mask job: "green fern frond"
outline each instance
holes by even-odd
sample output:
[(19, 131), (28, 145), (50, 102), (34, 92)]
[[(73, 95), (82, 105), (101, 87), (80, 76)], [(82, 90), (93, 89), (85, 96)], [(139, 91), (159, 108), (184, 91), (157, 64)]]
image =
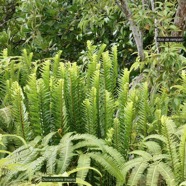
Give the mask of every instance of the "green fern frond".
[(133, 109), (133, 104), (132, 102), (128, 102), (125, 107), (124, 110), (123, 123), (120, 124), (120, 139), (121, 137), (120, 142), (121, 142), (120, 147), (120, 151), (126, 159), (127, 157), (128, 151), (129, 151), (132, 140), (132, 136), (133, 122), (133, 118), (134, 120), (133, 116), (134, 112), (133, 114), (134, 107)]
[(24, 102), (24, 96), (21, 88), (17, 82), (14, 82), (12, 86), (12, 112), (14, 119), (15, 125), (14, 123), (16, 130), (16, 134), (20, 135), (22, 137), (26, 140), (29, 140), (32, 136), (32, 132), (30, 128), (30, 125), (28, 119), (28, 115)]
[[(142, 178), (144, 182), (144, 180), (143, 175), (144, 171), (147, 169), (148, 165), (148, 164), (145, 160), (143, 163), (143, 161), (137, 166), (139, 167), (136, 167), (133, 169), (128, 181), (127, 185), (132, 186), (136, 186), (139, 182)], [(146, 183), (143, 182), (141, 185)]]
[(55, 130), (61, 129), (63, 134), (65, 134), (69, 129), (68, 130), (67, 119), (67, 114), (65, 102), (64, 87), (64, 81), (63, 79), (59, 79), (56, 83), (53, 88), (52, 97), (52, 106), (51, 104), (52, 109), (51, 110), (53, 118), (53, 122), (55, 126)]
[(32, 62), (33, 53), (28, 54), (25, 48), (22, 52), (21, 62), (20, 75), (20, 79), (19, 81), (21, 86), (24, 86), (26, 83), (30, 74), (32, 73), (32, 67), (34, 64)]
[(57, 163), (57, 168), (56, 173), (59, 174), (65, 172), (70, 163), (70, 161), (74, 155), (73, 151), (74, 149), (73, 144), (70, 137), (71, 137), (72, 133), (68, 133), (66, 134), (65, 134), (61, 140), (59, 145), (58, 146), (58, 151), (59, 159)]
[(52, 70), (54, 78), (57, 78), (59, 74), (60, 60), (60, 58), (62, 51), (58, 51), (58, 53), (54, 56), (53, 61), (54, 59), (54, 62), (52, 66)]
[(58, 146), (49, 146), (47, 147), (47, 151), (45, 151), (44, 158), (45, 156), (46, 166), (46, 170), (47, 174), (51, 175), (55, 174), (55, 171), (57, 170), (55, 170), (57, 162), (56, 160), (57, 158), (58, 150)]
[(84, 91), (85, 86), (80, 73), (79, 68), (76, 63), (70, 64), (71, 63), (66, 64), (68, 65), (67, 69), (68, 71), (67, 75), (65, 79), (65, 95), (65, 99), (67, 114), (68, 123), (70, 127), (70, 131), (76, 131), (80, 133), (83, 133), (85, 129), (85, 128), (83, 125), (83, 117), (82, 119), (83, 111), (83, 102), (85, 94)]
[(46, 89), (43, 79), (39, 79), (38, 81), (37, 79), (38, 96), (39, 102), (39, 106), (40, 112), (39, 110), (40, 118), (40, 123), (42, 130), (42, 134), (44, 135), (48, 134), (53, 127), (51, 125), (51, 113), (50, 106), (51, 102), (50, 91)]
[(96, 53), (97, 53), (97, 61), (99, 61), (102, 55), (102, 54), (104, 51), (106, 47), (106, 44), (101, 44), (101, 45)]
[(47, 146), (49, 143), (49, 142), (56, 133), (57, 132), (51, 132), (45, 136), (42, 140), (42, 144), (43, 146)]
[(57, 78), (58, 79), (65, 79), (66, 75), (66, 68), (64, 63), (59, 63), (58, 71)]
[(157, 186), (158, 184), (159, 174), (158, 167), (158, 163), (155, 163), (153, 164), (148, 168), (146, 180), (147, 180), (146, 183), (147, 186)]
[(122, 173), (117, 164), (115, 164), (115, 161), (109, 156), (105, 154), (104, 155), (96, 153), (89, 153), (88, 155), (97, 162), (106, 170), (113, 176), (115, 177), (117, 181), (123, 184), (124, 184), (124, 178)]
[(25, 88), (25, 92), (27, 96), (28, 102), (28, 108), (29, 120), (31, 125), (32, 131), (33, 129), (34, 136), (41, 135), (43, 135), (42, 120), (40, 113), (40, 103), (38, 91), (38, 85), (35, 72), (34, 73), (30, 75), (28, 82)]
[(112, 55), (112, 60), (113, 74), (113, 86), (115, 89), (116, 85), (118, 76), (118, 58), (117, 53), (118, 55), (117, 46), (116, 45), (112, 47), (112, 52), (111, 57)]
[(129, 79), (130, 71), (127, 70), (129, 69), (124, 69), (124, 72), (123, 70), (122, 75), (120, 79), (119, 80), (119, 85), (118, 94), (119, 108), (122, 108), (123, 109), (127, 101), (128, 94), (129, 90)]
[(97, 100), (97, 92), (96, 88), (93, 87), (91, 90), (90, 94), (89, 95), (89, 99), (85, 99), (84, 104), (84, 112), (85, 128), (87, 133), (97, 135), (98, 133), (98, 121)]
[[(90, 157), (85, 154), (80, 154), (78, 161), (78, 163), (77, 168), (86, 167), (90, 167), (91, 160)], [(88, 172), (88, 169), (86, 169), (78, 171), (76, 177), (81, 179), (84, 180), (85, 180), (86, 177)]]
[(171, 166), (173, 170), (175, 176), (177, 180), (180, 180), (180, 166), (179, 157), (177, 151), (177, 145), (175, 133), (176, 133), (176, 126), (174, 122), (172, 120), (165, 116), (162, 116), (161, 120), (163, 127), (162, 131), (164, 136), (165, 136), (166, 140), (167, 149), (168, 153), (170, 156)]
[(180, 173), (181, 178), (182, 182), (184, 180), (186, 180), (186, 127), (184, 126), (182, 134), (180, 143), (179, 147), (180, 161), (181, 170)]
[(12, 121), (12, 111), (10, 106), (6, 106), (8, 107), (1, 108), (0, 111), (0, 119), (1, 129), (8, 129), (9, 128)]
[(86, 85), (89, 90), (91, 87), (91, 85), (92, 79), (97, 68), (98, 61), (97, 60), (97, 56), (98, 55), (94, 54), (93, 53), (92, 60), (89, 62), (87, 71), (86, 76), (87, 74), (86, 81)]
[(113, 145), (119, 152), (120, 146), (120, 142), (121, 144), (120, 139), (121, 139), (120, 136), (120, 123), (118, 118), (114, 118), (114, 132), (113, 141)]
[(114, 111), (115, 107), (114, 109), (114, 101), (112, 97), (111, 93), (106, 90), (105, 89), (104, 94), (100, 103), (100, 110), (99, 114), (100, 120), (100, 124), (99, 128), (100, 127), (99, 131), (101, 131), (101, 135), (103, 139), (104, 137), (105, 139), (107, 131), (112, 127), (113, 127)]
[(166, 163), (161, 162), (158, 164), (158, 168), (159, 174), (161, 174), (165, 180), (168, 186), (175, 186), (176, 184), (174, 175), (170, 167), (165, 164)]
[(143, 143), (147, 148), (150, 153), (155, 155), (160, 154), (161, 154), (161, 147), (157, 142), (151, 141), (147, 141)]
[(103, 67), (103, 80), (105, 89), (109, 92), (113, 92), (113, 87), (114, 89), (113, 84), (112, 69), (112, 65), (110, 55), (109, 57), (109, 52), (107, 51), (103, 53), (102, 52), (102, 57), (103, 63), (102, 61)]
[(137, 126), (138, 124), (138, 129), (142, 135), (146, 137), (148, 134), (148, 130), (149, 116), (151, 116), (151, 111), (149, 105), (149, 100), (148, 87), (147, 83), (144, 83), (141, 88), (140, 91), (139, 109), (139, 118)]

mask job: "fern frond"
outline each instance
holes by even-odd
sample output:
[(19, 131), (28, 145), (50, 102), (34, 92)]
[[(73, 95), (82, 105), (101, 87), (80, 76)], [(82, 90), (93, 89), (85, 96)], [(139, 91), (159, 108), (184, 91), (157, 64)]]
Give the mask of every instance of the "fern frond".
[(121, 108), (122, 111), (123, 109), (124, 108), (127, 101), (128, 94), (129, 88), (129, 79), (130, 71), (127, 70), (129, 69), (124, 69), (124, 72), (123, 70), (122, 75), (120, 79), (119, 78), (119, 82), (118, 97), (119, 105), (119, 109)]
[(62, 129), (62, 133), (65, 134), (69, 129), (68, 130), (67, 119), (67, 114), (65, 102), (64, 87), (64, 81), (63, 79), (59, 79), (56, 83), (53, 88), (52, 97), (52, 106), (51, 104), (52, 109), (51, 110), (53, 118), (53, 122), (55, 126), (55, 130)]
[(158, 165), (158, 167), (159, 175), (160, 173), (165, 180), (167, 184), (167, 185), (171, 186), (175, 186), (176, 184), (174, 175), (170, 167), (165, 164), (166, 163), (160, 162)]
[(47, 151), (45, 151), (44, 155), (46, 163), (46, 170), (47, 174), (51, 175), (55, 174), (57, 161), (56, 161), (58, 153), (58, 146), (48, 146), (47, 149)]
[(184, 126), (183, 132), (181, 138), (179, 149), (180, 161), (181, 170), (180, 173), (181, 178), (182, 182), (184, 180), (186, 180), (186, 126)]
[(21, 62), (20, 75), (20, 79), (19, 81), (21, 86), (24, 86), (26, 83), (30, 74), (32, 73), (32, 64), (33, 66), (32, 61), (33, 53), (28, 54), (25, 48), (22, 52)]
[(128, 102), (127, 104), (126, 102), (126, 105), (124, 109), (124, 113), (123, 120), (124, 123), (120, 123), (120, 140), (121, 144), (120, 145), (120, 151), (126, 159), (127, 157), (127, 155), (130, 148), (132, 136), (133, 121), (134, 117), (133, 119), (133, 113), (134, 107), (133, 109), (133, 104), (132, 102)]
[(111, 93), (106, 90), (105, 91), (100, 106), (101, 107), (100, 110), (100, 115), (99, 113), (100, 121), (100, 129), (102, 138), (105, 138), (106, 136), (107, 131), (112, 127), (113, 127), (114, 110), (114, 101), (112, 97)]
[(138, 125), (138, 129), (142, 135), (146, 137), (148, 134), (148, 130), (149, 116), (151, 116), (149, 104), (149, 102), (148, 87), (147, 83), (144, 83), (141, 88), (140, 92), (139, 109), (139, 116)]
[(10, 106), (6, 106), (8, 107), (1, 108), (0, 111), (0, 119), (1, 129), (8, 129), (9, 128), (12, 121), (12, 111)]
[[(143, 178), (144, 171), (147, 169), (148, 165), (148, 164), (145, 160), (143, 163), (143, 161), (137, 166), (139, 167), (136, 167), (133, 169), (128, 181), (127, 185), (132, 186), (136, 186), (140, 180), (141, 179), (145, 180)], [(144, 182), (143, 183), (144, 185)]]
[(27, 94), (28, 104), (28, 111), (30, 123), (34, 134), (34, 136), (41, 135), (43, 135), (42, 120), (40, 113), (40, 102), (38, 92), (38, 85), (35, 72), (34, 73), (30, 75), (29, 80), (25, 88), (26, 96)]
[(83, 133), (85, 129), (85, 128), (83, 125), (83, 116), (82, 118), (83, 112), (83, 102), (85, 93), (84, 92), (84, 82), (79, 71), (79, 68), (76, 63), (70, 64), (69, 62), (68, 65), (68, 71), (67, 76), (65, 79), (65, 99), (66, 107), (68, 118), (67, 117), (70, 128), (70, 131), (78, 131), (76, 132)]
[(112, 62), (113, 74), (112, 72), (113, 76), (113, 87), (116, 88), (116, 86), (118, 75), (118, 59), (117, 52), (118, 54), (117, 47), (116, 45), (112, 47), (112, 55), (111, 53), (112, 58)]
[(174, 122), (172, 120), (165, 116), (162, 116), (161, 120), (163, 127), (162, 131), (164, 136), (165, 136), (166, 140), (167, 149), (168, 153), (170, 156), (171, 166), (173, 170), (175, 176), (177, 180), (180, 180), (180, 166), (179, 157), (177, 151), (177, 144), (175, 135), (176, 131), (176, 126)]
[(49, 133), (51, 129), (52, 128), (50, 124), (51, 122), (51, 115), (50, 104), (51, 102), (50, 91), (47, 90), (44, 83), (43, 79), (39, 79), (38, 81), (37, 79), (38, 96), (39, 101), (39, 105), (40, 113), (39, 111), (40, 117), (40, 123), (42, 130), (42, 134), (45, 135)]
[[(90, 167), (91, 160), (89, 156), (85, 154), (80, 154), (78, 161), (78, 163), (77, 168), (86, 167)], [(86, 177), (88, 172), (88, 169), (86, 169), (78, 171), (76, 177), (82, 179), (80, 180), (85, 180)]]
[(65, 172), (67, 168), (70, 163), (71, 160), (74, 155), (73, 151), (74, 149), (73, 144), (70, 137), (71, 137), (72, 133), (69, 133), (65, 134), (61, 140), (59, 145), (58, 146), (58, 151), (59, 159), (57, 163), (57, 168), (56, 173), (59, 174)]
[(86, 80), (86, 84), (88, 90), (89, 88), (90, 90), (91, 86), (92, 79), (97, 68), (98, 61), (97, 60), (97, 55), (95, 54), (93, 54), (92, 58), (93, 59), (89, 62), (87, 71), (86, 76), (87, 74)]
[(123, 167), (122, 169), (122, 173), (125, 179), (126, 179), (126, 176), (129, 171), (140, 164), (143, 160), (143, 158), (141, 157), (136, 157), (135, 159), (131, 159), (131, 160), (126, 162)]
[(65, 79), (66, 75), (66, 68), (64, 63), (59, 63), (58, 71), (57, 78), (58, 79)]
[(93, 87), (91, 90), (90, 94), (89, 95), (89, 99), (85, 99), (84, 104), (84, 112), (85, 128), (87, 133), (97, 135), (98, 133), (98, 121), (97, 100), (97, 92), (96, 88)]
[(58, 51), (58, 53), (54, 56), (53, 61), (54, 59), (54, 62), (52, 66), (52, 70), (54, 78), (57, 78), (59, 74), (60, 60), (60, 58), (62, 51)]
[(114, 129), (113, 144), (114, 148), (116, 148), (119, 152), (120, 146), (120, 142), (121, 144), (120, 138), (121, 140), (120, 135), (120, 123), (118, 118), (114, 118)]
[(16, 130), (16, 134), (19, 135), (25, 139), (25, 140), (29, 140), (32, 136), (32, 132), (30, 128), (30, 125), (28, 119), (28, 114), (26, 110), (26, 108), (24, 102), (24, 96), (21, 88), (17, 82), (14, 82), (12, 86), (12, 112), (14, 119)]
[(108, 51), (107, 51), (103, 53), (102, 52), (103, 68), (103, 77), (104, 85), (105, 89), (109, 92), (113, 92), (113, 87), (114, 89), (113, 84), (112, 69), (112, 65), (110, 57)]
[(151, 154), (158, 155), (156, 154), (161, 154), (161, 147), (157, 142), (151, 141), (147, 141), (143, 143), (147, 148), (149, 153), (150, 152)]
[(158, 165), (159, 164), (155, 163), (153, 164), (148, 168), (146, 181), (146, 185), (149, 186), (157, 186), (158, 185), (159, 173), (158, 169)]
[(88, 153), (88, 155), (102, 166), (103, 166), (104, 169), (108, 171), (111, 175), (115, 177), (118, 182), (123, 183), (124, 183), (124, 178), (122, 173), (117, 164), (115, 164), (115, 161), (109, 156), (105, 154), (92, 153)]

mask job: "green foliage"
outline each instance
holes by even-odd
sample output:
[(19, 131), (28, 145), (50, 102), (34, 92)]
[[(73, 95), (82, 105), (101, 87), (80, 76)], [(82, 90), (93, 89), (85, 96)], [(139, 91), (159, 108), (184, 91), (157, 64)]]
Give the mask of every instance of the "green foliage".
[[(54, 132), (49, 134), (42, 139), (41, 137), (37, 137), (26, 146), (23, 146), (14, 151), (14, 152), (5, 158), (7, 164), (11, 164), (13, 163), (21, 165), (23, 168), (15, 170), (10, 170), (6, 175), (2, 175), (0, 183), (3, 185), (11, 185), (18, 184), (27, 180), (36, 180), (41, 181), (41, 176), (52, 175), (68, 175), (76, 173), (77, 181), (84, 180), (88, 172), (87, 169), (92, 169), (101, 175), (101, 173), (95, 169), (90, 167), (91, 162), (90, 159), (91, 158), (99, 162), (108, 172), (116, 177), (118, 184), (123, 182), (123, 175), (115, 170), (120, 169), (123, 165), (124, 161), (123, 157), (116, 151), (111, 147), (107, 146), (103, 140), (98, 139), (92, 135), (86, 134), (80, 134), (68, 133), (63, 136), (60, 141), (56, 146), (51, 144), (53, 137), (57, 134)], [(77, 164), (71, 165), (70, 163), (75, 159), (77, 160)], [(69, 171), (66, 174), (66, 170), (71, 170)], [(76, 170), (73, 166), (77, 166)]]

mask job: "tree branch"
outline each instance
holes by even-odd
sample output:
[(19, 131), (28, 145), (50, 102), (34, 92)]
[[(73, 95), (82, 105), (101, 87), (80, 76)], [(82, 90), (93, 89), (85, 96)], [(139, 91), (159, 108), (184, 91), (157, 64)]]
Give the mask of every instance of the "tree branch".
[(132, 17), (132, 14), (128, 6), (128, 2), (125, 0), (116, 0), (117, 3), (119, 7), (122, 11), (128, 20), (130, 24), (130, 28), (132, 31), (133, 36), (137, 47), (138, 53), (139, 56), (141, 61), (143, 61), (145, 56), (144, 57), (143, 42), (143, 36), (142, 32), (139, 27), (134, 21)]

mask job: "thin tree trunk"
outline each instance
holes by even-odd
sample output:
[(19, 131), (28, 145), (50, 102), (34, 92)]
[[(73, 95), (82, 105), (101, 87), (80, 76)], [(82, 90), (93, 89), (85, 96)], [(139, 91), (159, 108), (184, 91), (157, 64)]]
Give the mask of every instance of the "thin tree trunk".
[(132, 14), (128, 6), (128, 2), (125, 0), (121, 0), (117, 1), (117, 0), (116, 1), (119, 7), (122, 11), (128, 20), (130, 24), (130, 28), (132, 31), (133, 36), (137, 47), (138, 53), (139, 56), (141, 61), (143, 61), (145, 56), (144, 57), (143, 42), (143, 36), (142, 32), (139, 27), (134, 21), (132, 17)]
[[(157, 22), (158, 24), (157, 19), (154, 20), (154, 25), (155, 29), (154, 34), (155, 45), (157, 50), (157, 53), (159, 53), (159, 43), (157, 41), (158, 33), (158, 29), (157, 26), (158, 26)], [(152, 11), (155, 12), (155, 4), (154, 0), (151, 0), (151, 3)]]
[(178, 5), (175, 17), (174, 19), (174, 23), (181, 31), (172, 32), (172, 36), (182, 36), (184, 31), (186, 30), (186, 0), (178, 0)]

